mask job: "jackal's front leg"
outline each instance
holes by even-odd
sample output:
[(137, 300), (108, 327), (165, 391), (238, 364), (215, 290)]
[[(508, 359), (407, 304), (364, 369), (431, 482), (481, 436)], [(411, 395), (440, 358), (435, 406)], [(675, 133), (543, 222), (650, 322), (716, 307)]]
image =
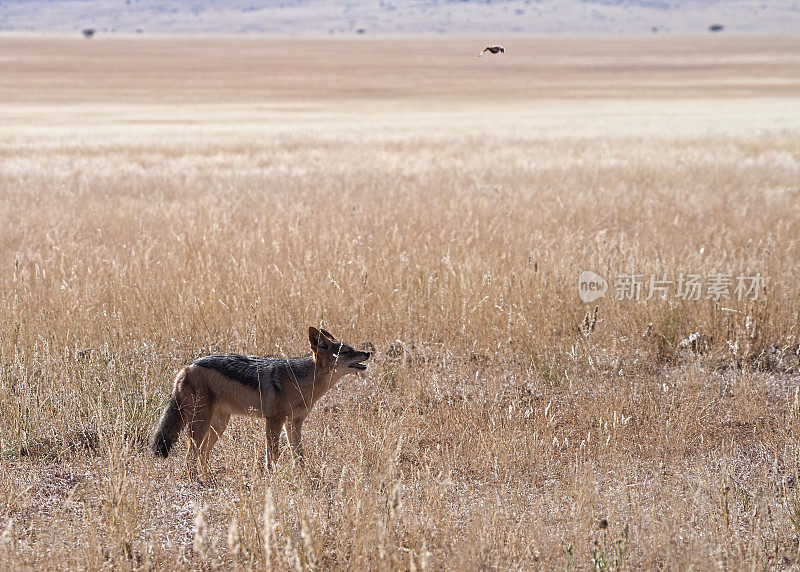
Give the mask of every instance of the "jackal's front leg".
[(280, 438), (283, 427), (284, 420), (272, 419), (267, 419), (266, 424), (266, 465), (268, 469), (272, 467), (273, 464), (276, 460), (279, 452)]
[(289, 444), (293, 455), (302, 463), (304, 462), (303, 450), (301, 440), (301, 430), (305, 418), (295, 418), (287, 421), (287, 429)]

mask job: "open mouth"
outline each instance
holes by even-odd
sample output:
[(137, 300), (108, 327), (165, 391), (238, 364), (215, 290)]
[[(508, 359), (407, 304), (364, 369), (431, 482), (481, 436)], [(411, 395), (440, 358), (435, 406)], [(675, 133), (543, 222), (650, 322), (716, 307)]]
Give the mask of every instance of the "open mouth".
[(348, 365), (350, 366), (348, 367), (359, 370), (363, 370), (367, 369), (367, 365), (363, 363), (359, 362), (355, 362)]

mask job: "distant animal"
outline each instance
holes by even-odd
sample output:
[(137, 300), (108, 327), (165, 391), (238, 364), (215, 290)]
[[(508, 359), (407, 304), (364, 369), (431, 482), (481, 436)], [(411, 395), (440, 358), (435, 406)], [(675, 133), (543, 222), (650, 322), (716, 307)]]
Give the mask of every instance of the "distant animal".
[(493, 54), (501, 53), (505, 53), (504, 47), (500, 45), (494, 45), (492, 46), (488, 46), (483, 49), (481, 53), (479, 53), (477, 57), (483, 56), (487, 51)]
[(82, 33), (85, 38), (88, 39), (92, 38), (95, 34), (95, 29), (92, 28), (82, 29)]
[(715, 33), (720, 32), (724, 30), (724, 26), (721, 24), (713, 24), (708, 27), (710, 32)]
[(344, 375), (367, 369), (365, 362), (372, 356), (370, 352), (356, 350), (345, 342), (336, 340), (329, 332), (310, 327), (307, 333), (312, 352), (301, 357), (288, 358), (234, 355), (210, 355), (196, 360), (179, 371), (174, 381), (172, 393), (150, 437), (150, 449), (156, 456), (167, 457), (183, 428), (187, 426), (189, 439), (186, 461), (190, 474), (196, 477), (198, 468), (206, 475), (211, 450), (227, 426), (231, 413), (261, 417), (266, 419), (267, 463), (270, 467), (278, 455), (281, 434), (285, 425), (291, 451), (302, 460), (301, 428), (315, 403)]

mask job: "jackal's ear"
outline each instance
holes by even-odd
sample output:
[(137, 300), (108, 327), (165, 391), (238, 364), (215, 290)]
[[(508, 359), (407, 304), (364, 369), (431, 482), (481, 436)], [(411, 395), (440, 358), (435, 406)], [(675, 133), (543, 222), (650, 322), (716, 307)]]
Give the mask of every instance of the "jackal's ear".
[(316, 352), (319, 349), (325, 349), (329, 347), (329, 343), (326, 337), (318, 330), (312, 326), (313, 327), (309, 327), (309, 340), (312, 350)]
[(334, 336), (332, 334), (327, 331), (323, 329), (319, 330), (323, 336), (327, 337), (330, 342), (335, 342), (336, 340)]

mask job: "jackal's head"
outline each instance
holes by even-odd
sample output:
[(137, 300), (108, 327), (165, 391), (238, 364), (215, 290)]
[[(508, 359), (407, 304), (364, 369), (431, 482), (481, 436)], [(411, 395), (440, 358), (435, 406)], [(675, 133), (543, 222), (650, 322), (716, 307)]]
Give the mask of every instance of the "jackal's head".
[(319, 370), (340, 375), (364, 370), (368, 367), (364, 362), (372, 356), (370, 352), (357, 350), (346, 343), (335, 339), (328, 331), (309, 327), (309, 341)]
[(368, 365), (364, 363), (373, 355), (369, 352), (363, 352), (356, 349), (342, 341), (338, 340), (329, 332), (311, 327), (308, 330), (308, 340), (311, 344), (311, 350), (314, 354), (314, 360), (317, 364), (318, 369), (340, 375), (366, 370)]

